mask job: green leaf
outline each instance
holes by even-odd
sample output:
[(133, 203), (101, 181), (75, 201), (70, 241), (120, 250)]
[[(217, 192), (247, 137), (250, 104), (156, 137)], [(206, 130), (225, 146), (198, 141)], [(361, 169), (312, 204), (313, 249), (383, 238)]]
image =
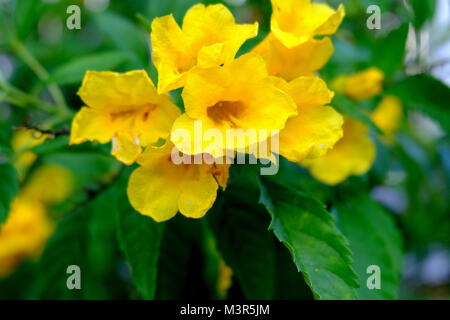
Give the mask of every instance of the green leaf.
[(43, 2), (40, 0), (17, 0), (14, 12), (14, 17), (17, 36), (21, 39), (25, 39), (33, 30), (36, 30), (38, 21), (44, 8)]
[(274, 299), (279, 300), (311, 300), (314, 298), (311, 290), (306, 283), (302, 273), (299, 273), (296, 267), (292, 262), (291, 254), (287, 248), (280, 243), (277, 243), (275, 260), (276, 266), (276, 289)]
[(19, 190), (19, 180), (17, 172), (15, 168), (9, 163), (0, 164), (0, 224), (6, 221), (10, 209), (10, 205)]
[(60, 65), (51, 73), (49, 82), (55, 82), (61, 85), (76, 84), (81, 82), (87, 70), (95, 70), (97, 71), (110, 70), (114, 69), (130, 58), (130, 55), (119, 51), (109, 51), (107, 52), (97, 53), (79, 57), (64, 64)]
[(373, 56), (373, 65), (381, 69), (385, 74), (388, 78), (394, 75), (395, 72), (402, 66), (405, 54), (406, 41), (408, 33), (408, 24), (403, 24), (398, 28), (392, 31), (386, 36), (383, 38), (377, 39), (372, 48)]
[(420, 30), (427, 20), (431, 19), (432, 18), (435, 11), (437, 1), (435, 0), (410, 0), (411, 5), (413, 9), (414, 15), (414, 24), (417, 29)]
[[(39, 262), (38, 275), (36, 286), (36, 297), (39, 299), (80, 299), (83, 297), (84, 289), (87, 284), (86, 280), (86, 276), (89, 272), (86, 261), (87, 234), (86, 234), (90, 209), (87, 205), (74, 212), (70, 212), (60, 221), (56, 230), (48, 242)], [(66, 273), (68, 267), (72, 265), (76, 265), (80, 267), (81, 275), (81, 286), (82, 290), (69, 290), (67, 287), (67, 279), (70, 275)]]
[(272, 217), (272, 221), (270, 227), (278, 238), (282, 242), (289, 248), (298, 270), (302, 272), (306, 282), (310, 287), (316, 299), (356, 299), (357, 276), (352, 267), (351, 253), (346, 240), (334, 224), (332, 216), (327, 212), (322, 204), (315, 200), (283, 186), (266, 181), (260, 183), (261, 193), (260, 202), (265, 205)]
[[(401, 235), (392, 218), (383, 208), (374, 201), (365, 195), (350, 198), (344, 203), (337, 205), (338, 219), (341, 230), (350, 242), (350, 248), (354, 255), (355, 265), (355, 269), (360, 278), (360, 287), (357, 291), (359, 299), (395, 299), (397, 296), (398, 285), (402, 268), (402, 240)], [(377, 265), (381, 271), (381, 289), (369, 290), (366, 281), (369, 276), (366, 271), (370, 265)]]
[[(219, 251), (227, 264), (232, 270), (238, 281), (246, 299), (273, 299), (275, 291), (275, 281), (276, 267), (275, 250), (273, 236), (267, 230), (268, 220), (264, 214), (264, 207), (255, 205), (251, 206), (243, 203), (230, 196), (223, 199), (222, 203), (218, 203), (208, 216), (210, 224), (216, 239)], [(234, 189), (232, 185), (227, 187)]]
[(122, 250), (131, 269), (133, 282), (142, 299), (154, 299), (156, 286), (157, 268), (160, 246), (163, 233), (164, 224), (156, 222), (149, 217), (140, 214), (131, 208), (126, 197), (127, 196), (123, 196), (120, 202), (120, 208), (118, 212), (117, 219), (118, 239)]
[(332, 102), (333, 107), (338, 111), (359, 120), (377, 132), (382, 134), (382, 132), (373, 122), (369, 117), (368, 113), (365, 113), (363, 108), (359, 104), (344, 96), (336, 93), (334, 98)]
[(187, 219), (180, 215), (178, 215), (165, 223), (158, 264), (157, 285), (155, 298), (163, 300), (181, 299), (187, 288), (189, 279), (193, 279), (194, 275), (189, 273), (189, 261), (196, 241), (195, 239), (198, 234), (199, 229), (196, 224), (195, 220)]
[(450, 130), (450, 112), (448, 106), (448, 101), (450, 101), (450, 88), (440, 81), (429, 75), (425, 74), (420, 74), (414, 76), (408, 77), (390, 87), (386, 88), (385, 93), (388, 94), (393, 94), (403, 101), (406, 107), (423, 113), (438, 121), (447, 132)]
[(148, 45), (146, 41), (146, 37), (149, 38), (149, 35), (145, 35), (140, 28), (122, 16), (111, 13), (105, 12), (96, 16), (95, 20), (99, 28), (104, 32), (117, 48), (132, 55), (133, 62), (133, 66), (140, 68), (148, 64)]

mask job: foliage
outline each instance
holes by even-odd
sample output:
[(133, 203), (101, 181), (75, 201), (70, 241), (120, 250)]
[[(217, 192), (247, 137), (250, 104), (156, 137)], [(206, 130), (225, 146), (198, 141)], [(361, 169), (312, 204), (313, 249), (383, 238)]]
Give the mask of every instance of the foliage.
[[(82, 30), (69, 30), (65, 28), (66, 10), (71, 1), (45, 2), (34, 0), (2, 1), (0, 14), (0, 235), (15, 196), (27, 185), (33, 172), (47, 164), (59, 165), (74, 173), (73, 191), (64, 201), (45, 207), (55, 229), (42, 252), (22, 263), (8, 276), (0, 279), (0, 299), (177, 299), (181, 298), (232, 299), (352, 299), (449, 298), (449, 278), (436, 285), (419, 284), (402, 275), (409, 265), (405, 257), (416, 257), (418, 266), (436, 248), (446, 250), (448, 258), (450, 211), (449, 195), (450, 173), (449, 108), (450, 88), (432, 74), (433, 69), (416, 58), (412, 67), (405, 62), (407, 38), (430, 24), (436, 9), (435, 1), (412, 0), (406, 8), (403, 1), (378, 1), (382, 12), (390, 12), (394, 19), (380, 30), (368, 30), (365, 26), (369, 1), (327, 1), (334, 9), (342, 2), (348, 14), (333, 41), (334, 55), (319, 74), (328, 84), (338, 76), (352, 74), (372, 66), (378, 67), (385, 74), (384, 87), (380, 95), (364, 101), (357, 101), (337, 92), (331, 105), (344, 116), (358, 119), (366, 125), (377, 150), (376, 160), (370, 171), (360, 176), (354, 176), (333, 187), (316, 180), (305, 168), (281, 158), (277, 176), (259, 176), (259, 166), (232, 165), (227, 189), (219, 191), (215, 204), (203, 219), (189, 219), (179, 214), (170, 221), (159, 223), (132, 208), (125, 192), (131, 170), (109, 154), (110, 146), (97, 143), (70, 144), (67, 132), (74, 114), (84, 106), (77, 93), (87, 70), (123, 72), (138, 69), (146, 70), (153, 82), (157, 83), (157, 71), (151, 60), (149, 29), (154, 18), (172, 13), (179, 24), (186, 11), (198, 1), (149, 1), (112, 1), (106, 10), (96, 12), (82, 6)], [(259, 36), (246, 42), (237, 55), (248, 52), (270, 32), (271, 1), (249, 0), (238, 6), (237, 1), (205, 1), (205, 5), (220, 2), (230, 8), (239, 23), (259, 22)], [(390, 95), (399, 98), (403, 105), (402, 119), (393, 142), (386, 142), (384, 133), (370, 116), (381, 98)], [(18, 127), (31, 128), (35, 135), (50, 134), (43, 143), (16, 148), (13, 137)], [(82, 270), (82, 290), (67, 290), (67, 268), (77, 264)], [(366, 285), (370, 264), (381, 268), (381, 290), (369, 290)], [(24, 175), (14, 167), (27, 154), (34, 155)], [(170, 92), (174, 102), (183, 110), (180, 90)]]

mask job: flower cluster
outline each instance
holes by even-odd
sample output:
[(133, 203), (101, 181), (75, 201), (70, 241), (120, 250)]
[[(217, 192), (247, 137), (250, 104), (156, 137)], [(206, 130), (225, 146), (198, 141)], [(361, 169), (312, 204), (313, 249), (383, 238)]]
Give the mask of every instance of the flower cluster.
[[(127, 191), (130, 202), (135, 209), (157, 221), (168, 220), (179, 212), (188, 217), (200, 218), (210, 209), (216, 199), (217, 189), (227, 185), (229, 165), (223, 163), (223, 158), (238, 152), (251, 153), (249, 146), (279, 138), (279, 153), (294, 163), (325, 156), (343, 136), (343, 117), (329, 105), (334, 95), (328, 88), (325, 82), (314, 74), (325, 64), (332, 55), (333, 49), (329, 35), (335, 33), (344, 16), (343, 5), (335, 10), (324, 4), (312, 3), (308, 0), (272, 0), (271, 31), (263, 41), (250, 52), (236, 57), (238, 51), (245, 41), (256, 36), (258, 32), (258, 24), (237, 24), (228, 9), (220, 4), (205, 6), (199, 3), (186, 12), (181, 28), (170, 14), (153, 20), (151, 34), (152, 58), (158, 72), (158, 84), (156, 88), (144, 70), (121, 73), (88, 71), (78, 93), (86, 105), (76, 115), (72, 123), (71, 144), (87, 141), (112, 142), (112, 155), (127, 165), (137, 162), (140, 166), (131, 174)], [(201, 137), (212, 130), (224, 136), (227, 130), (263, 130), (269, 134), (256, 136), (236, 145), (217, 139), (209, 142), (180, 139), (179, 131), (195, 135), (196, 123), (201, 123)], [(172, 159), (174, 152), (185, 157), (203, 156), (206, 163), (175, 164)], [(185, 111), (182, 115), (170, 98), (169, 91), (181, 88)]]

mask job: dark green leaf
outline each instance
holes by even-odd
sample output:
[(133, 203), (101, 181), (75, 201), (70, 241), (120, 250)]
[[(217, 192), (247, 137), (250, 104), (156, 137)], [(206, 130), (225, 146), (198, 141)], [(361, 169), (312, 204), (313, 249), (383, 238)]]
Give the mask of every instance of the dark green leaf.
[[(339, 224), (344, 234), (350, 242), (350, 248), (354, 255), (355, 265), (355, 269), (360, 278), (360, 288), (357, 290), (359, 299), (395, 299), (397, 296), (398, 284), (402, 268), (402, 245), (401, 236), (391, 217), (381, 206), (365, 195), (361, 195), (357, 197), (352, 197), (336, 207), (339, 217)], [(372, 265), (377, 265), (381, 271), (381, 289), (369, 289), (366, 282), (370, 274), (367, 274), (367, 268)]]
[[(60, 222), (55, 232), (48, 242), (46, 247), (40, 259), (38, 276), (36, 286), (36, 297), (39, 299), (79, 299), (83, 297), (83, 290), (87, 284), (86, 279), (89, 272), (86, 261), (87, 231), (89, 211), (87, 206), (65, 216)], [(81, 276), (81, 290), (69, 290), (67, 286), (67, 280), (70, 275), (66, 273), (67, 268), (72, 265), (80, 266)]]
[(10, 205), (13, 199), (16, 195), (19, 190), (19, 180), (17, 172), (15, 168), (9, 163), (0, 163), (0, 224), (6, 221), (10, 209)]
[(450, 110), (448, 106), (450, 99), (450, 88), (443, 83), (429, 75), (425, 74), (421, 74), (409, 77), (408, 77), (401, 81), (386, 89), (386, 94), (393, 94), (403, 101), (406, 107), (423, 113), (429, 116), (440, 123), (445, 130), (450, 130)]
[(270, 227), (278, 238), (289, 248), (298, 270), (302, 272), (306, 282), (310, 287), (317, 299), (356, 299), (357, 277), (352, 267), (351, 253), (346, 240), (336, 227), (331, 216), (324, 208), (322, 204), (295, 191), (266, 181), (260, 183), (261, 191), (261, 203), (265, 205), (272, 217), (272, 221)]
[(128, 263), (131, 269), (133, 281), (139, 293), (143, 299), (153, 299), (155, 294), (158, 259), (164, 224), (156, 222), (149, 217), (140, 214), (131, 208), (125, 195), (120, 202), (121, 204), (117, 217), (117, 224), (119, 242)]
[[(230, 197), (226, 197), (222, 203), (218, 203), (210, 214), (208, 215), (209, 221), (218, 244), (218, 248), (227, 265), (230, 266), (239, 282), (241, 288), (246, 299), (273, 299), (275, 290), (275, 249), (272, 235), (267, 230), (268, 220), (264, 214), (264, 207), (256, 205), (257, 198), (254, 206), (247, 205)], [(228, 188), (233, 188), (233, 186), (228, 186)]]

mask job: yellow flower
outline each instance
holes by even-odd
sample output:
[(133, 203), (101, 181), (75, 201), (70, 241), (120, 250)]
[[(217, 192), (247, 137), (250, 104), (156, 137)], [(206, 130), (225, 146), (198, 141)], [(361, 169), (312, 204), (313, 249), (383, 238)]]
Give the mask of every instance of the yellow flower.
[(158, 71), (158, 92), (162, 93), (182, 87), (190, 70), (197, 65), (209, 67), (223, 64), (233, 60), (238, 50), (245, 41), (257, 35), (258, 24), (237, 25), (230, 11), (224, 6), (220, 4), (206, 6), (199, 4), (192, 7), (185, 15), (181, 30), (172, 15), (157, 18), (153, 20), (151, 37), (153, 61)]
[(394, 134), (400, 126), (400, 122), (403, 114), (402, 106), (402, 102), (398, 98), (394, 96), (385, 96), (378, 105), (371, 115), (371, 119), (384, 134), (381, 139), (388, 143), (392, 142)]
[(289, 81), (300, 76), (309, 76), (323, 67), (328, 61), (332, 55), (334, 50), (330, 38), (326, 37), (322, 39), (318, 40), (313, 39), (291, 48), (286, 47), (270, 33), (259, 45), (255, 47), (252, 51), (262, 56), (266, 62), (269, 74), (275, 76), (279, 76)]
[(186, 217), (195, 218), (202, 218), (212, 206), (216, 198), (218, 186), (225, 188), (228, 178), (229, 165), (223, 164), (176, 164), (172, 159), (172, 153), (174, 149), (177, 155), (181, 156), (172, 143), (168, 142), (162, 147), (148, 147), (137, 161), (141, 166), (131, 174), (127, 191), (131, 205), (140, 213), (151, 217), (158, 222), (168, 220), (175, 216), (178, 211)]
[(56, 204), (61, 202), (67, 198), (71, 192), (73, 187), (73, 176), (70, 171), (63, 167), (55, 165), (45, 165), (33, 172), (29, 180), (21, 193), (28, 199), (32, 199), (40, 202), (46, 205)]
[[(182, 94), (186, 112), (176, 120), (172, 128), (171, 139), (180, 151), (190, 155), (195, 154), (208, 153), (215, 157), (221, 157), (229, 151), (246, 150), (249, 146), (264, 141), (278, 130), (284, 128), (287, 119), (297, 113), (295, 104), (291, 98), (276, 86), (268, 75), (264, 61), (259, 55), (248, 53), (222, 67), (200, 68), (192, 70)], [(227, 139), (227, 133), (247, 132), (247, 130), (255, 132), (255, 135), (249, 135), (242, 139)], [(198, 135), (203, 136), (217, 131), (220, 136), (209, 139), (196, 139)], [(201, 123), (201, 128), (196, 129), (197, 123)], [(185, 135), (179, 134), (184, 132), (189, 134), (187, 139)], [(260, 133), (267, 129), (267, 134)]]
[(325, 4), (313, 3), (309, 0), (271, 0), (272, 4), (271, 31), (278, 40), (282, 42), (285, 47), (292, 48), (300, 45), (312, 39), (318, 35), (327, 35), (334, 34), (342, 21), (345, 14), (344, 5), (340, 5), (337, 12)]
[(334, 93), (329, 91), (324, 81), (317, 77), (300, 77), (288, 83), (280, 78), (272, 78), (279, 88), (289, 94), (297, 105), (298, 111), (298, 115), (288, 119), (285, 128), (281, 130), (279, 138), (280, 148), (280, 154), (293, 162), (298, 162), (306, 158), (315, 158), (324, 155), (343, 135), (342, 124), (343, 126), (343, 117), (331, 107), (325, 105), (331, 102)]
[(27, 150), (44, 142), (44, 141), (51, 136), (47, 134), (42, 134), (33, 130), (23, 129), (18, 129), (14, 134), (11, 142), (14, 153), (17, 155), (13, 160), (13, 164), (18, 172), (19, 177), (22, 181), (29, 167), (33, 164), (37, 157), (37, 155), (31, 151)]
[(368, 69), (348, 76), (343, 75), (338, 77), (331, 82), (331, 87), (338, 92), (346, 95), (351, 98), (355, 100), (364, 100), (369, 99), (381, 93), (383, 84), (384, 76), (383, 72), (377, 68), (372, 67)]
[(8, 219), (4, 225), (0, 228), (0, 278), (8, 276), (24, 259), (37, 257), (41, 252), (44, 247), (47, 240), (53, 231), (53, 227), (46, 215), (45, 209), (41, 203), (19, 196), (13, 201)]
[(82, 108), (73, 119), (70, 143), (77, 144), (86, 141), (97, 141), (101, 143), (112, 141), (112, 154), (125, 164), (132, 164), (142, 151), (142, 147), (155, 143), (161, 138), (164, 139), (168, 137), (173, 120), (180, 115), (180, 111), (171, 101), (169, 95), (159, 95), (152, 82), (145, 71), (137, 70), (121, 74), (113, 72), (104, 72), (88, 71), (86, 74), (78, 94), (87, 106)]
[(351, 175), (361, 175), (367, 172), (372, 165), (375, 158), (376, 151), (374, 143), (368, 136), (368, 129), (362, 122), (348, 118), (344, 118), (344, 133), (343, 138), (337, 142), (333, 149), (323, 156), (315, 159), (308, 159), (301, 162), (302, 165), (310, 169), (311, 174), (318, 180), (330, 185), (336, 185), (347, 179)]

